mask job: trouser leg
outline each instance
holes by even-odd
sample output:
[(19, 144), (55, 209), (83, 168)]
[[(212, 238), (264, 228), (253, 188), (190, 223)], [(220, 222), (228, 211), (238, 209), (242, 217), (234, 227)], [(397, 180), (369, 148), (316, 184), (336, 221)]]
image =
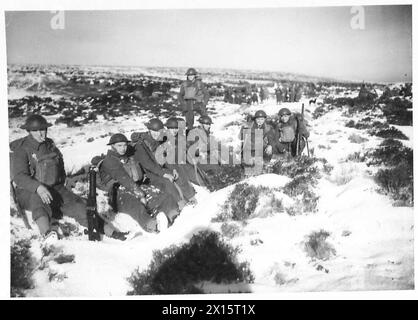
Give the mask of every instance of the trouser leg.
[(168, 194), (172, 195), (175, 199), (177, 201), (178, 201), (182, 200), (181, 196), (176, 188), (173, 183), (172, 183), (167, 179), (157, 175), (153, 173), (147, 172), (146, 174), (149, 178), (151, 183), (159, 188), (160, 188), (163, 193), (164, 194)]
[(50, 229), (52, 216), (52, 209), (50, 205), (43, 203), (41, 199), (37, 193), (33, 193), (23, 189), (17, 187), (16, 192), (17, 198), (23, 210), (30, 210), (32, 213), (32, 220), (36, 223), (41, 234), (44, 234)]
[(149, 232), (153, 232), (157, 231), (157, 223), (156, 219), (148, 214), (146, 209), (144, 205), (137, 198), (130, 194), (119, 190), (116, 199), (117, 212), (128, 214), (146, 231)]
[(196, 193), (193, 187), (190, 183), (188, 176), (184, 168), (184, 165), (168, 165), (168, 169), (169, 168), (173, 170), (175, 169), (177, 171), (179, 176), (177, 180), (175, 181), (181, 190), (185, 199), (190, 200), (195, 194)]
[(78, 223), (84, 227), (88, 227), (87, 216), (87, 212), (86, 201), (82, 198), (69, 190), (62, 185), (55, 188), (56, 191), (60, 196), (62, 200), (62, 204), (60, 209), (63, 215), (74, 218)]
[(186, 112), (185, 110), (186, 124), (188, 130), (194, 129), (193, 128), (194, 122), (194, 118), (193, 101), (191, 100), (187, 100), (186, 103)]

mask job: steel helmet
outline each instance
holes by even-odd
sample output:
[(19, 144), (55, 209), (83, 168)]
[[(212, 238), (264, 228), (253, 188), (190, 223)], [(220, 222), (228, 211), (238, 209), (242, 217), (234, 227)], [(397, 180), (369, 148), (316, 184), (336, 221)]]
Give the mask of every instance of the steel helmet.
[(185, 75), (197, 75), (197, 71), (193, 68), (189, 68), (186, 73)]
[(156, 119), (158, 118), (154, 118), (150, 120), (149, 121), (146, 125), (146, 126), (149, 130), (158, 131), (164, 128), (164, 126), (160, 119)]
[(123, 142), (130, 142), (125, 135), (121, 134), (122, 133), (119, 133), (112, 135), (110, 139), (108, 144), (106, 145), (112, 145), (116, 143)]
[(258, 110), (258, 112), (257, 110), (254, 116), (254, 118), (267, 118), (267, 114), (262, 110)]
[(213, 123), (210, 117), (205, 115), (204, 115), (200, 117), (198, 121), (202, 124), (209, 124), (209, 125)]
[(39, 115), (30, 115), (26, 120), (25, 124), (21, 126), (22, 129), (26, 129), (28, 131), (33, 131), (44, 130), (53, 125), (49, 123), (48, 123), (46, 119), (43, 116)]
[(178, 125), (179, 119), (175, 117), (170, 117), (172, 118), (169, 118), (166, 122), (165, 126), (169, 129), (178, 129)]
[(291, 111), (287, 108), (283, 108), (281, 109), (280, 109), (278, 113), (280, 117), (281, 116), (286, 115), (291, 115)]

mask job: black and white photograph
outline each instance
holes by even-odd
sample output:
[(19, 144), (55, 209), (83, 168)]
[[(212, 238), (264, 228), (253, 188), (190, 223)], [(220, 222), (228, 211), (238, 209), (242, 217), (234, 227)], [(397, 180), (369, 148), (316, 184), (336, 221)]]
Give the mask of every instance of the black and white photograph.
[(257, 6), (254, 0), (250, 6), (161, 6), (114, 7), (67, 7), (58, 0), (49, 7), (24, 6), (4, 9), (5, 38), (3, 88), (8, 137), (2, 146), (4, 198), (2, 220), (6, 248), (0, 260), (10, 255), (9, 298), (93, 298), (169, 296), (246, 296), (300, 293), (414, 291), (414, 194), (413, 161), (412, 4), (399, 2), (376, 4), (340, 2), (334, 6), (307, 1), (283, 4), (279, 1)]

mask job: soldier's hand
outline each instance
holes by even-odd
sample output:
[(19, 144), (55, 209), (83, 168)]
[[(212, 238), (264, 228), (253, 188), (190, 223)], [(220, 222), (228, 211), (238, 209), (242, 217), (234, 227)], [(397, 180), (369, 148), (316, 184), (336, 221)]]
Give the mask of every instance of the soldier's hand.
[(266, 147), (266, 151), (265, 151), (267, 155), (271, 155), (272, 153), (272, 147), (273, 146), (269, 145)]
[(136, 197), (142, 199), (140, 198), (145, 198), (145, 193), (141, 190), (139, 188), (135, 190), (134, 193), (134, 194)]
[(173, 175), (169, 174), (164, 174), (163, 177), (167, 179), (171, 182), (175, 181), (174, 180), (174, 179)]
[(39, 186), (36, 191), (37, 193), (40, 197), (43, 203), (48, 204), (49, 204), (52, 202), (53, 198), (51, 194), (47, 188), (43, 185), (39, 185)]
[(148, 203), (146, 198), (144, 197), (140, 199), (140, 202), (145, 206), (147, 206), (147, 202)]
[(174, 168), (173, 173), (174, 180), (177, 180), (179, 177), (179, 175), (176, 169), (175, 170)]

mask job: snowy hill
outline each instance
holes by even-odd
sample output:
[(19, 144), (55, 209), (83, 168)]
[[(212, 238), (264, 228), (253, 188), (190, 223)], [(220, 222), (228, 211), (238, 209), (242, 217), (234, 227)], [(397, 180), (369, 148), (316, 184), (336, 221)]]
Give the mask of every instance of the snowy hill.
[[(239, 146), (238, 134), (245, 115), (262, 108), (270, 116), (274, 116), (280, 108), (287, 107), (293, 111), (300, 111), (301, 103), (305, 104), (305, 116), (311, 132), (309, 146), (315, 157), (325, 159), (328, 167), (315, 161), (318, 174), (316, 183), (311, 185), (317, 198), (316, 208), (312, 212), (300, 211), (297, 206), (305, 199), (289, 196), (284, 189), (292, 180), (289, 176), (272, 173), (251, 177), (213, 192), (196, 186), (198, 204), (194, 207), (186, 206), (174, 225), (161, 234), (143, 234), (131, 240), (123, 242), (105, 237), (102, 242), (88, 242), (85, 235), (73, 235), (59, 242), (55, 250), (57, 254), (74, 255), (73, 263), (58, 263), (40, 249), (40, 240), (35, 231), (27, 231), (18, 217), (11, 217), (12, 241), (31, 237), (31, 252), (40, 264), (33, 275), (34, 287), (24, 292), (28, 296), (65, 296), (98, 297), (123, 296), (131, 289), (127, 279), (136, 268), (145, 270), (151, 262), (153, 251), (185, 243), (200, 230), (211, 230), (223, 234), (230, 245), (241, 249), (238, 255), (239, 261), (247, 261), (254, 278), (253, 283), (216, 284), (212, 281), (198, 284), (205, 293), (222, 293), (248, 291), (252, 293), (270, 293), (287, 291), (328, 291), (410, 289), (414, 288), (413, 207), (393, 206), (394, 201), (380, 191), (373, 177), (379, 167), (369, 165), (365, 162), (349, 160), (352, 154), (364, 155), (382, 142), (384, 139), (345, 125), (348, 120), (360, 120), (367, 115), (360, 113), (348, 115), (345, 108), (334, 108), (317, 119), (313, 114), (318, 105), (309, 103), (309, 99), (305, 98), (298, 102), (277, 104), (272, 98), (259, 105), (238, 105), (212, 100), (209, 104), (214, 123), (212, 130), (216, 138), (233, 147)], [(67, 172), (75, 172), (88, 163), (93, 156), (106, 151), (109, 133), (122, 132), (129, 136), (133, 132), (143, 130), (145, 121), (152, 117), (151, 112), (134, 116), (117, 117), (113, 120), (98, 119), (81, 127), (71, 127), (61, 124), (51, 127), (49, 134), (63, 153)], [(253, 213), (245, 222), (217, 220), (236, 185), (246, 183), (254, 188), (263, 187)], [(22, 136), (26, 133), (18, 128), (23, 118), (16, 118), (9, 121), (10, 141)], [(125, 228), (138, 231), (139, 226), (121, 213), (115, 221)], [(397, 126), (410, 138), (402, 142), (407, 146), (412, 147), (412, 127)], [(323, 252), (316, 251), (312, 241), (321, 246)], [(48, 120), (53, 122), (59, 115), (49, 115)], [(236, 232), (229, 235), (227, 227)], [(273, 200), (281, 205), (272, 206)]]

